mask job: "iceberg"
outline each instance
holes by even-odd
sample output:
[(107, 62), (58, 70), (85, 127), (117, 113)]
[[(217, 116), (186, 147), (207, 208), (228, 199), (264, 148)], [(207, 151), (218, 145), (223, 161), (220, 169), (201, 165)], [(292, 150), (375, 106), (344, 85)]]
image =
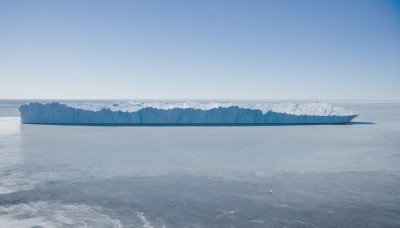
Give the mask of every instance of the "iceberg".
[(94, 103), (62, 103), (58, 102), (44, 103), (37, 102), (20, 105), (19, 109), (21, 116), (21, 123), (26, 124), (48, 124), (71, 125), (261, 125), (306, 124), (341, 124), (348, 123), (358, 115), (342, 108), (333, 106), (325, 103), (281, 103), (277, 104), (267, 103), (235, 103), (227, 102), (223, 103), (209, 102), (137, 102)]

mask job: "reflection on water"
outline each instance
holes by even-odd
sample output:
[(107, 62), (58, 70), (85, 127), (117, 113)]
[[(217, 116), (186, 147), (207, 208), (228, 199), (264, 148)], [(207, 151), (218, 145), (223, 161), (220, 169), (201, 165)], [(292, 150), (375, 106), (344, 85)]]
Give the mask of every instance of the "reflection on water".
[(21, 160), (22, 158), (20, 148), (21, 143), (21, 139), (20, 128), (18, 124), (19, 118), (15, 117), (4, 117), (0, 119), (0, 147), (1, 151), (0, 156), (0, 168), (5, 168), (6, 166), (10, 166), (15, 165), (22, 162)]
[(315, 227), (338, 226), (342, 227), (379, 226), (395, 226), (400, 224), (400, 197), (397, 192), (400, 187), (400, 105), (395, 103), (365, 104), (337, 104), (360, 114), (357, 121), (376, 123), (372, 124), (305, 126), (228, 127), (110, 127), (19, 125), (19, 117), (0, 117), (0, 224), (6, 227), (69, 227), (80, 226), (103, 227), (216, 227), (274, 227), (278, 226)]
[(15, 117), (2, 117), (0, 120), (0, 194), (12, 192), (27, 188), (30, 186), (29, 181), (24, 178), (24, 174), (21, 170), (17, 169), (23, 162), (23, 157), (21, 149), (21, 139), (20, 128), (18, 124), (19, 118)]

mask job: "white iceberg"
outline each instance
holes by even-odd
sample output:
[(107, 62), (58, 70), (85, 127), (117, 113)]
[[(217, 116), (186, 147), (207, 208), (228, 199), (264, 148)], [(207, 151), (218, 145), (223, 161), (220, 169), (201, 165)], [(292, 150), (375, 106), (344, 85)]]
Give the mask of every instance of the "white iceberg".
[(262, 103), (220, 103), (210, 102), (206, 103), (196, 102), (130, 102), (108, 103), (60, 103), (56, 102), (48, 103), (42, 103), (36, 102), (22, 105), (18, 108), (21, 114), (21, 122), (25, 124), (61, 124), (84, 125), (257, 125), (280, 124), (341, 124), (349, 122), (358, 115), (348, 111), (342, 108), (323, 103), (282, 103), (278, 104)]

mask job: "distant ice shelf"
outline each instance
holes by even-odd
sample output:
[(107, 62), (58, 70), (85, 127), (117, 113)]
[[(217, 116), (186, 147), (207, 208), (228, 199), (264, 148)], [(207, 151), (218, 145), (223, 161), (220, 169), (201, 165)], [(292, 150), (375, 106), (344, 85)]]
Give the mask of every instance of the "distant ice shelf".
[(25, 124), (52, 124), (75, 125), (257, 125), (290, 124), (339, 124), (348, 123), (358, 115), (341, 108), (323, 103), (282, 103), (278, 104), (264, 103), (230, 103), (226, 102), (222, 103), (209, 102), (205, 103), (199, 102), (128, 102), (106, 103), (60, 103), (56, 102), (48, 103), (42, 103), (36, 102), (22, 105), (18, 108), (21, 114), (21, 122)]

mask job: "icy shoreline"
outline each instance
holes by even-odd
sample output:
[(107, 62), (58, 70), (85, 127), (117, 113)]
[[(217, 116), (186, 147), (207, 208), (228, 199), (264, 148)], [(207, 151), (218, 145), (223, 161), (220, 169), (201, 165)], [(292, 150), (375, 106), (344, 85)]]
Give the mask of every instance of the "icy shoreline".
[(75, 104), (67, 104), (55, 102), (51, 103), (35, 103), (22, 104), (19, 108), (21, 115), (21, 123), (28, 124), (46, 124), (119, 125), (242, 125), (295, 124), (337, 124), (348, 123), (358, 115), (348, 111), (342, 108), (323, 103), (283, 103), (279, 104), (259, 103), (206, 103), (184, 102), (175, 103), (165, 102), (150, 102), (146, 103), (138, 102), (128, 102), (107, 104), (99, 103)]

